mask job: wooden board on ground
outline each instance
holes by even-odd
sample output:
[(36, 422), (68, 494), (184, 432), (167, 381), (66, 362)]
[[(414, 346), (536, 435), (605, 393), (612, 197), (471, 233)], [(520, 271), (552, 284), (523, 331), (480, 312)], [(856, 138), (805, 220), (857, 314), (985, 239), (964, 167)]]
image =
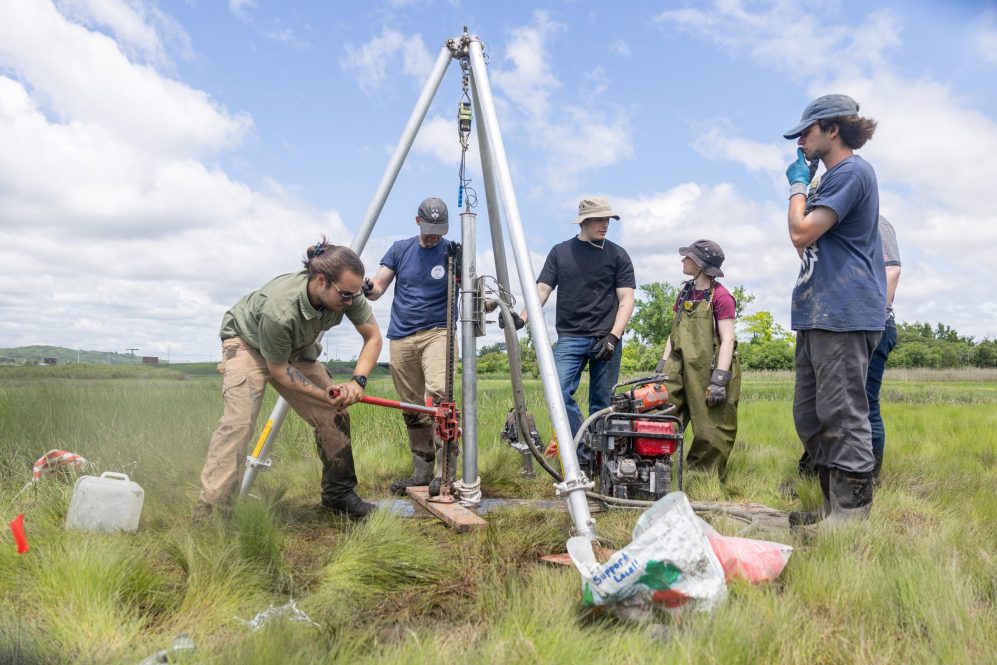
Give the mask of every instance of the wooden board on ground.
[(429, 502), (428, 487), (424, 486), (407, 487), (407, 492), (413, 501), (459, 533), (463, 533), (486, 525), (486, 521), (457, 502), (449, 504)]
[[(564, 566), (573, 566), (569, 553), (565, 552), (557, 554), (541, 556), (540, 559), (548, 563)], [(596, 555), (598, 561), (602, 563), (606, 561), (616, 552), (612, 549), (600, 546), (595, 546), (594, 548)]]

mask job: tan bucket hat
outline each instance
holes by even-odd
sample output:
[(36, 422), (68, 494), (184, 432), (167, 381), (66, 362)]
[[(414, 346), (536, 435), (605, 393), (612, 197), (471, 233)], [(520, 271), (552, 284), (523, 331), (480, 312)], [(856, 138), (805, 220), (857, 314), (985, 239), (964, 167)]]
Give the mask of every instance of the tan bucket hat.
[(573, 223), (580, 224), (585, 220), (591, 218), (609, 217), (614, 219), (619, 220), (620, 216), (613, 211), (606, 197), (594, 196), (579, 201), (578, 210), (579, 214)]

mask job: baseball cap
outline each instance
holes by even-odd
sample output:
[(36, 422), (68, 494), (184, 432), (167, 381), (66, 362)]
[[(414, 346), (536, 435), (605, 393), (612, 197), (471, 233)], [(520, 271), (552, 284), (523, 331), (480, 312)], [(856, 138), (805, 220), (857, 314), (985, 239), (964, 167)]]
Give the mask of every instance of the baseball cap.
[(448, 210), (446, 204), (440, 199), (436, 197), (431, 197), (423, 200), (418, 209), (417, 214), (421, 233), (425, 235), (445, 235), (448, 231)]
[(783, 134), (784, 138), (789, 139), (797, 138), (811, 125), (818, 120), (844, 116), (854, 116), (858, 114), (859, 104), (852, 98), (843, 94), (829, 94), (818, 98), (809, 103), (804, 110), (799, 123), (794, 127)]

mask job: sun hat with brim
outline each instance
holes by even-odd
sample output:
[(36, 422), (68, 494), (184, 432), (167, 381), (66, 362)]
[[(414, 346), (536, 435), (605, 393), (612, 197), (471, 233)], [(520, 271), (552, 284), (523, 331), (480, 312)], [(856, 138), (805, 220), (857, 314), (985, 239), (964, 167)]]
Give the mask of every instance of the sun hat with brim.
[(609, 203), (607, 198), (595, 196), (580, 201), (578, 207), (578, 216), (573, 223), (580, 224), (587, 219), (607, 217), (619, 220), (620, 216), (613, 211)]
[(720, 268), (725, 258), (724, 252), (718, 244), (710, 240), (700, 239), (688, 246), (679, 248), (678, 253), (682, 256), (687, 257), (694, 261), (708, 276), (721, 277), (725, 276)]
[(798, 138), (810, 125), (819, 120), (845, 116), (857, 116), (859, 109), (859, 104), (852, 98), (843, 94), (830, 94), (818, 98), (812, 101), (804, 110), (799, 123), (782, 135), (787, 139)]
[(421, 233), (424, 235), (445, 235), (448, 231), (448, 210), (445, 202), (436, 197), (431, 197), (424, 200), (420, 205), (417, 214)]

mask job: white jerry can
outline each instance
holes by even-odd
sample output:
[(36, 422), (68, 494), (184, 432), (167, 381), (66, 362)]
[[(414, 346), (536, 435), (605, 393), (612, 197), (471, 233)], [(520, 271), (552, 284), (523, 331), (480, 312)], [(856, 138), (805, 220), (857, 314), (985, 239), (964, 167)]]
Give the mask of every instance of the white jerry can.
[(137, 530), (144, 500), (144, 491), (138, 484), (130, 480), (126, 473), (104, 472), (99, 477), (91, 476), (82, 476), (77, 479), (64, 526), (68, 530), (78, 530), (94, 532), (111, 532), (118, 531), (133, 532)]

